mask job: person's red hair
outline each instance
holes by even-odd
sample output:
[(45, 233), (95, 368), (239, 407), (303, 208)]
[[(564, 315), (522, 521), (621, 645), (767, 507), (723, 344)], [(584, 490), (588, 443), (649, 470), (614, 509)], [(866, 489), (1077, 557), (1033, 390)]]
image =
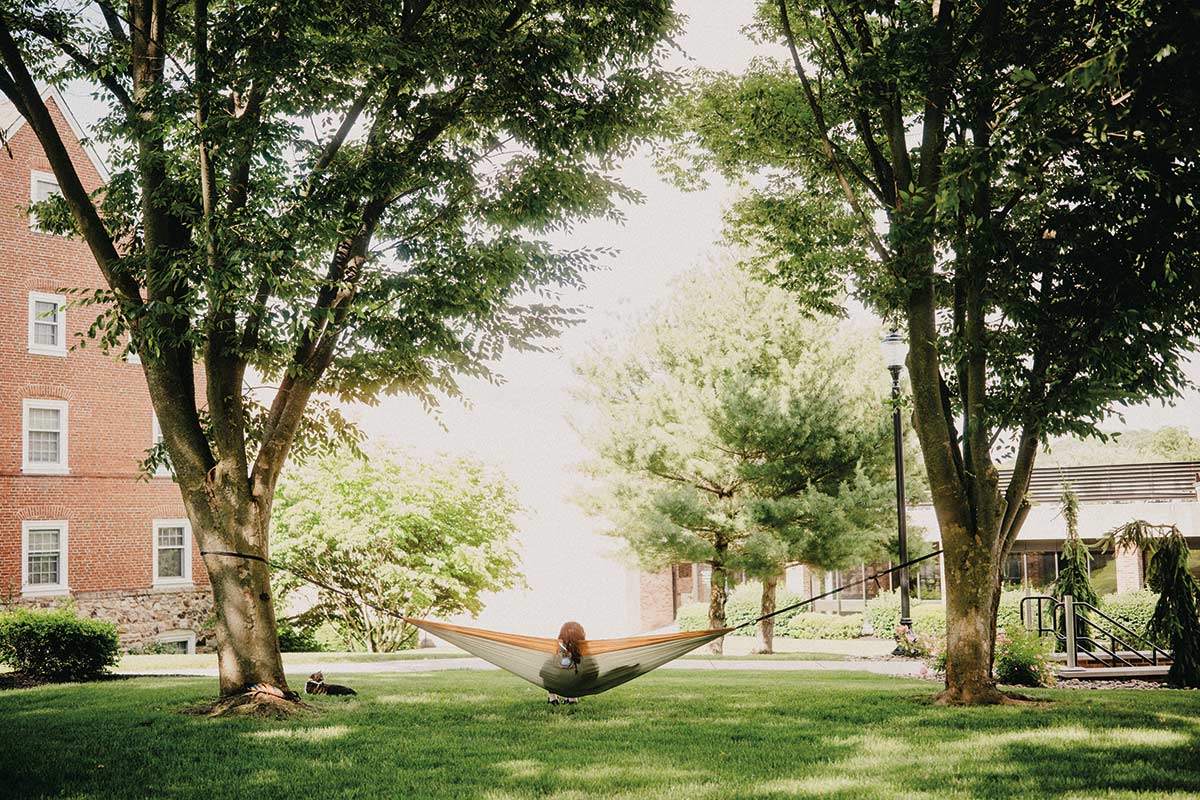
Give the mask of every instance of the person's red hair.
[(558, 635), (558, 639), (574, 662), (578, 663), (581, 659), (581, 645), (585, 638), (584, 628), (578, 622), (569, 621), (562, 626)]

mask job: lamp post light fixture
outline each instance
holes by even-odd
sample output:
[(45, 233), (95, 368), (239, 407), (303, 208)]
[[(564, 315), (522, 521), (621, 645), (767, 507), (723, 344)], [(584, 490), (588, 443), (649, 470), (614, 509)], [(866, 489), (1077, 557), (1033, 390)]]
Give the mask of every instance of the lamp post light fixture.
[(901, 565), (899, 571), (901, 612), (900, 625), (911, 632), (912, 626), (909, 591), (908, 558), (903, 449), (900, 404), (900, 375), (906, 359), (907, 351), (906, 343), (898, 331), (892, 330), (882, 341), (883, 353), (887, 367), (892, 376), (893, 426), (896, 479), (898, 546)]

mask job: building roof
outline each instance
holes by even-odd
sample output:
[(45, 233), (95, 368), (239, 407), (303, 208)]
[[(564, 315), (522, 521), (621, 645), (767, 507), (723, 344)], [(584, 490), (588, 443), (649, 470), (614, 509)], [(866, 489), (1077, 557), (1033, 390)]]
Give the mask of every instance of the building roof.
[[(97, 152), (88, 142), (88, 134), (76, 118), (62, 93), (52, 85), (47, 85), (40, 94), (44, 100), (51, 101), (58, 107), (73, 133), (102, 179), (107, 181), (111, 175), (107, 165)], [(7, 142), (23, 127), (26, 121), (13, 104), (0, 96), (0, 139)]]
[[(1055, 503), (1060, 501), (1065, 487), (1069, 485), (1081, 502), (1120, 502), (1197, 500), (1197, 485), (1200, 474), (1200, 461), (1188, 461), (1060, 467), (1034, 467), (1027, 496), (1034, 502)], [(1001, 485), (1005, 486), (1011, 474), (1011, 469), (1000, 469)]]

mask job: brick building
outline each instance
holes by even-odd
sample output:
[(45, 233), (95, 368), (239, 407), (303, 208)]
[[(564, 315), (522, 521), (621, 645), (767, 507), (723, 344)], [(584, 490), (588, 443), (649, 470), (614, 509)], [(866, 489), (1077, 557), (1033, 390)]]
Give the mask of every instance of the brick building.
[[(29, 204), (57, 192), (57, 184), (35, 135), (10, 105), (0, 104), (0, 130), (8, 147), (0, 149), (0, 603), (50, 607), (70, 598), (80, 613), (117, 623), (123, 648), (137, 648), (158, 641), (164, 648), (190, 652), (204, 646), (212, 605), (204, 568), (193, 541), (178, 489), (167, 472), (140, 481), (139, 465), (158, 435), (147, 387), (136, 358), (101, 352), (95, 341), (82, 348), (73, 347), (96, 316), (95, 308), (71, 307), (63, 290), (99, 288), (105, 282), (83, 242), (42, 232), (27, 212)], [(47, 103), (86, 187), (93, 191), (104, 183), (104, 166), (81, 142), (82, 133), (59, 94), (50, 89)]]
[[(1035, 468), (1028, 494), (1033, 506), (1004, 565), (1003, 582), (1005, 589), (1045, 595), (1058, 574), (1060, 552), (1068, 531), (1060, 508), (1064, 486), (1069, 484), (1079, 499), (1079, 528), (1082, 539), (1092, 544), (1118, 525), (1140, 518), (1156, 524), (1175, 524), (1188, 539), (1190, 547), (1189, 570), (1200, 580), (1200, 462), (1184, 462)], [(708, 601), (709, 566), (683, 564), (639, 576), (638, 621), (643, 629), (656, 629), (670, 625), (680, 605)], [(873, 581), (869, 577), (893, 565), (886, 563), (860, 564), (839, 572), (827, 572), (802, 566), (789, 568), (784, 586), (790, 592), (807, 598), (868, 577), (868, 581), (813, 605), (816, 611), (839, 613), (862, 612), (866, 601), (897, 586), (892, 575)], [(1098, 594), (1133, 591), (1144, 587), (1146, 558), (1138, 551), (1107, 552), (1094, 546), (1090, 567), (1092, 583)], [(943, 571), (939, 559), (929, 559), (910, 574), (914, 599), (940, 601)], [(916, 505), (909, 509), (910, 536), (922, 535), (937, 548), (939, 528), (931, 505)], [(1008, 474), (1002, 470), (1002, 486)]]

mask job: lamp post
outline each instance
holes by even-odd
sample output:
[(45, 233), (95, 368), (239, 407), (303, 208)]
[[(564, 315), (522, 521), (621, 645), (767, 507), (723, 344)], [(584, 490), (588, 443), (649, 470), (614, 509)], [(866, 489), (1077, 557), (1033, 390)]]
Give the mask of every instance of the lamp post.
[(898, 542), (901, 566), (899, 571), (901, 610), (900, 624), (909, 631), (912, 626), (909, 591), (909, 578), (906, 563), (908, 559), (902, 434), (900, 404), (900, 374), (906, 359), (906, 345), (900, 333), (894, 329), (881, 341), (886, 364), (892, 378), (893, 422), (896, 480)]

